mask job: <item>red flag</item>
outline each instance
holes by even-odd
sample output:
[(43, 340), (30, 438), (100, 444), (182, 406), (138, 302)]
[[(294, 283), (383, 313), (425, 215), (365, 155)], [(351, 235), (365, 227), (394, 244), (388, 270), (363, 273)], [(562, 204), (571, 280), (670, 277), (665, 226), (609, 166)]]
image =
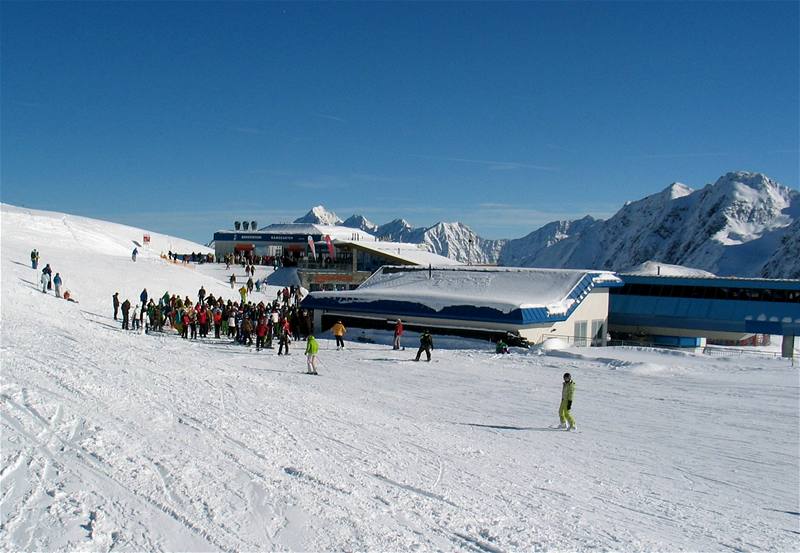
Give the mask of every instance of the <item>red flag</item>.
[(335, 259), (335, 252), (331, 239), (329, 235), (325, 235), (325, 240), (327, 244), (329, 255), (331, 259), (331, 260)]
[(317, 257), (315, 247), (315, 245), (312, 237), (309, 234), (308, 239), (308, 243), (310, 247), (312, 254), (315, 260)]

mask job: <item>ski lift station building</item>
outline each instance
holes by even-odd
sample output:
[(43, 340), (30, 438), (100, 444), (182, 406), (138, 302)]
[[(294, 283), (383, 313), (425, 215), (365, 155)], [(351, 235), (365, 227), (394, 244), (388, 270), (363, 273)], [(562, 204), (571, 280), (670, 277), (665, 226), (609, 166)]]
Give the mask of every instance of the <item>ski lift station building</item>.
[(509, 332), (535, 343), (553, 336), (571, 336), (579, 343), (605, 345), (608, 323), (609, 288), (622, 286), (622, 280), (611, 272), (599, 271), (460, 266), (383, 266), (355, 290), (310, 293), (303, 301), (301, 307), (314, 310), (315, 328), (324, 329), (338, 319), (347, 320), (355, 326), (385, 328), (399, 317), (407, 326), (457, 334), (499, 337)]
[[(358, 229), (333, 225), (298, 223), (278, 223), (253, 231), (227, 230), (217, 231), (214, 235), (214, 250), (218, 260), (228, 253), (249, 252), (261, 257), (278, 259), (282, 268), (274, 284), (283, 285), (284, 281), (300, 285), (312, 291), (348, 289), (358, 286), (382, 265), (460, 265), (458, 261), (430, 252), (424, 244), (389, 242), (379, 240), (373, 235)], [(272, 275), (267, 278), (268, 284), (272, 284)]]

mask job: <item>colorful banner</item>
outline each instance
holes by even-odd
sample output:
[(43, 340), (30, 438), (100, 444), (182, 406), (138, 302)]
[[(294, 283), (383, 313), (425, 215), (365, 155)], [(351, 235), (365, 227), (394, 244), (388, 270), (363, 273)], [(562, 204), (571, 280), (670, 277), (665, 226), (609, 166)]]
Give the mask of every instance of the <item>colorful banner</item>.
[(312, 254), (312, 256), (313, 254), (315, 261), (317, 257), (313, 238), (309, 235), (307, 238)]
[(332, 241), (329, 235), (325, 235), (325, 240), (327, 245), (330, 258), (333, 260), (335, 259), (335, 252), (334, 247), (332, 243)]

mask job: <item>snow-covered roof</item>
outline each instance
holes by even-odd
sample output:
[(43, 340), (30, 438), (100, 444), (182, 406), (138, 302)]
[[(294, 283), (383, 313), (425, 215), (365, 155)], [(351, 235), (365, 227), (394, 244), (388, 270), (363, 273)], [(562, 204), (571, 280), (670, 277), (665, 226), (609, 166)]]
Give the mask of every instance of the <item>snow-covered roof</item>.
[(367, 309), (389, 307), (389, 304), (417, 305), (434, 312), (464, 308), (477, 311), (488, 309), (507, 315), (515, 311), (529, 311), (532, 318), (565, 317), (594, 287), (619, 286), (623, 282), (611, 272), (597, 271), (459, 266), (442, 266), (430, 268), (405, 266), (382, 268), (355, 290), (336, 292), (314, 292), (309, 297), (309, 307), (334, 305), (353, 307), (360, 306)]
[(334, 245), (342, 245), (355, 247), (364, 250), (372, 252), (380, 256), (389, 257), (401, 262), (405, 262), (416, 265), (422, 265), (427, 267), (429, 265), (439, 266), (444, 265), (462, 265), (458, 261), (430, 252), (426, 245), (409, 243), (376, 241), (372, 242), (366, 241), (336, 240)]
[(258, 230), (258, 232), (274, 234), (289, 234), (293, 235), (300, 234), (330, 236), (332, 240), (347, 240), (370, 241), (377, 241), (376, 237), (362, 230), (336, 225), (328, 225), (305, 223), (277, 223), (269, 225)]

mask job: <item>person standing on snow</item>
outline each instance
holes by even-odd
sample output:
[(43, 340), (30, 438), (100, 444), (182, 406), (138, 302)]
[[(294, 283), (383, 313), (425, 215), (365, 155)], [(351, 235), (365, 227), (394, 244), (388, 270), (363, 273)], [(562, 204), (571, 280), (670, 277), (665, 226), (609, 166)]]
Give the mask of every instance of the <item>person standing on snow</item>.
[(280, 329), (278, 355), (281, 355), (285, 347), (285, 355), (289, 355), (289, 351), (288, 347), (290, 342), (290, 327), (288, 321), (285, 321)]
[(427, 357), (427, 361), (430, 362), (431, 360), (431, 351), (433, 348), (433, 341), (430, 332), (426, 329), (420, 337), (420, 346), (416, 356), (415, 361), (419, 361), (422, 353), (424, 351)]
[(194, 340), (197, 339), (197, 312), (191, 307), (187, 309), (187, 313), (189, 317), (190, 339)]
[(246, 286), (242, 286), (239, 290), (242, 305), (244, 305), (246, 302), (248, 290)]
[(307, 356), (307, 374), (318, 374), (316, 367), (316, 361), (319, 347), (318, 343), (313, 335), (309, 335), (307, 339), (307, 346), (305, 352)]
[(131, 306), (130, 302), (127, 298), (121, 305), (122, 314), (123, 318), (122, 323), (122, 329), (127, 330), (129, 329), (129, 313)]
[(140, 300), (142, 307), (140, 315), (140, 326), (144, 321), (144, 316), (146, 309), (147, 304), (148, 306), (148, 294), (146, 288), (144, 288), (140, 295)]
[(50, 281), (49, 277), (46, 273), (42, 272), (41, 275), (40, 280), (42, 287), (42, 292), (46, 294), (47, 288), (47, 287)]
[(113, 306), (114, 312), (114, 320), (118, 320), (118, 311), (120, 306), (120, 302), (118, 296), (118, 292), (115, 292), (112, 297)]
[(402, 349), (401, 348), (400, 342), (404, 329), (401, 319), (397, 319), (394, 331), (394, 338), (393, 349), (396, 350)]
[(206, 295), (206, 292), (203, 286), (201, 284), (201, 287), (198, 292), (199, 303), (202, 304)]
[(251, 320), (248, 316), (244, 318), (241, 327), (241, 343), (246, 346), (250, 346), (254, 344), (253, 343), (251, 335), (253, 331), (253, 325)]
[(135, 247), (132, 252), (132, 261), (135, 262), (138, 254), (138, 249)]
[(337, 351), (344, 348), (344, 342), (343, 337), (347, 330), (339, 319), (333, 326), (331, 330), (334, 335), (336, 339)]
[(235, 288), (236, 280), (235, 274), (231, 274), (229, 281), (231, 286), (231, 290)]
[(42, 270), (43, 274), (47, 274), (47, 287), (46, 285), (47, 290), (51, 290), (52, 288), (52, 269), (51, 269), (49, 264), (46, 264), (45, 268)]
[(31, 260), (33, 270), (38, 269), (39, 253), (36, 249), (33, 249), (31, 253)]
[(55, 293), (56, 297), (61, 297), (61, 293), (60, 291), (62, 283), (62, 280), (59, 273), (56, 273), (56, 274), (53, 279), (53, 283), (55, 288)]
[(220, 333), (222, 324), (223, 316), (222, 311), (218, 306), (213, 312), (213, 321), (215, 334), (215, 338), (220, 339)]
[(560, 428), (570, 430), (575, 430), (576, 428), (575, 422), (570, 412), (573, 400), (575, 385), (575, 383), (572, 379), (570, 373), (563, 374), (562, 397), (559, 409)]
[(256, 351), (260, 351), (264, 347), (265, 343), (265, 339), (267, 331), (267, 324), (266, 317), (262, 315), (258, 320), (256, 328)]

